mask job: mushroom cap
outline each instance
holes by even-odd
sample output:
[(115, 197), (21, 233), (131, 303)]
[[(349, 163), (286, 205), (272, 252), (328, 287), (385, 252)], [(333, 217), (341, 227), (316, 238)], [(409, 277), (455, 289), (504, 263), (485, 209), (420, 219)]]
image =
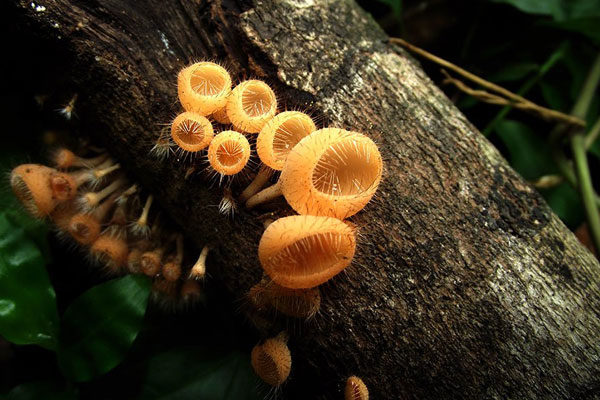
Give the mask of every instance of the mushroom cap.
[(171, 126), (171, 136), (177, 145), (184, 150), (191, 152), (197, 152), (207, 147), (213, 138), (214, 134), (213, 126), (209, 120), (200, 114), (193, 112), (185, 112), (178, 115), (173, 122)]
[(349, 265), (354, 255), (356, 244), (355, 231), (349, 225), (335, 218), (318, 216), (301, 215), (285, 217), (277, 220), (268, 226), (261, 238), (258, 250), (259, 259), (266, 274), (276, 283), (287, 288), (296, 289), (312, 288), (325, 282), (340, 272)]
[(240, 133), (235, 131), (224, 131), (215, 136), (210, 145), (208, 151), (208, 159), (213, 169), (223, 175), (233, 175), (241, 171), (247, 165), (251, 152), (250, 145), (246, 137)]
[(73, 216), (69, 222), (68, 227), (68, 231), (73, 238), (80, 244), (87, 245), (92, 243), (97, 240), (100, 235), (101, 229), (101, 225), (97, 218), (90, 214), (78, 213)]
[(289, 153), (296, 144), (302, 139), (317, 129), (310, 116), (301, 112), (293, 111), (289, 111), (278, 114), (265, 124), (258, 135), (256, 147), (258, 155), (263, 163), (276, 170), (282, 170), (286, 159)]
[(51, 185), (51, 177), (57, 170), (42, 165), (34, 164), (22, 164), (13, 169), (10, 177), (10, 181), (13, 192), (30, 214), (39, 218), (43, 218), (49, 215), (56, 207), (61, 202), (53, 193)]
[(156, 275), (160, 272), (162, 265), (161, 263), (162, 259), (162, 251), (159, 249), (156, 250), (148, 251), (142, 254), (139, 262), (141, 271), (146, 275), (152, 277)]
[(289, 154), (280, 178), (282, 193), (292, 208), (300, 214), (329, 216), (344, 219), (360, 211), (373, 197), (381, 180), (383, 168), (382, 157), (375, 143), (368, 137), (360, 133), (334, 128), (325, 128), (312, 133), (300, 141)]
[(291, 370), (291, 365), (292, 361), (290, 352), (286, 342), (279, 337), (267, 339), (263, 344), (256, 345), (251, 352), (251, 363), (255, 372), (263, 381), (272, 386), (280, 386), (287, 378)]
[(70, 150), (65, 148), (61, 148), (56, 151), (53, 156), (53, 162), (56, 168), (62, 169), (66, 169), (72, 166), (75, 161), (77, 160), (77, 156)]
[(275, 94), (271, 88), (265, 83), (259, 80), (248, 80), (241, 83), (234, 88), (228, 98), (226, 108), (228, 118), (237, 130), (250, 133), (258, 133), (269, 120), (275, 115), (277, 108), (277, 102)]
[(192, 111), (204, 116), (206, 116), (226, 106), (227, 98), (231, 91), (232, 81), (230, 76), (226, 69), (215, 63), (209, 62), (199, 62), (181, 70), (178, 76), (178, 94), (180, 102), (186, 111)]

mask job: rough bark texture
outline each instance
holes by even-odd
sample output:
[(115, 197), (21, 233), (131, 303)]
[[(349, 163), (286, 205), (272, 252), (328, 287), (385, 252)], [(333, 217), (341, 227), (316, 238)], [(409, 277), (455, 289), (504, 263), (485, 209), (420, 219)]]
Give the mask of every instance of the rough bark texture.
[[(346, 272), (323, 287), (323, 306), (314, 323), (294, 325), (290, 345), (294, 363), (290, 380), (284, 389), (289, 397), (341, 399), (344, 380), (351, 374), (362, 376), (374, 399), (505, 398), (597, 398), (600, 394), (600, 328), (599, 265), (551, 211), (537, 192), (510, 168), (505, 161), (425, 75), (416, 62), (403, 51), (391, 45), (376, 23), (352, 1), (331, 2), (326, 0), (246, 1), (115, 0), (81, 1), (16, 1), (9, 11), (34, 34), (71, 55), (64, 62), (79, 93), (79, 112), (82, 123), (99, 135), (135, 178), (155, 193), (166, 210), (198, 244), (219, 243), (209, 259), (209, 271), (224, 282), (234, 297), (240, 297), (261, 275), (255, 250), (263, 227), (256, 213), (239, 212), (233, 221), (217, 214), (221, 192), (199, 176), (183, 180), (187, 165), (171, 160), (160, 165), (147, 154), (162, 125), (178, 111), (175, 84), (177, 71), (192, 59), (216, 59), (224, 62), (238, 78), (253, 76), (269, 81), (280, 97), (283, 107), (309, 109), (329, 124), (364, 132), (378, 142), (386, 162), (384, 179), (376, 199), (351, 220), (361, 227), (362, 237), (356, 258)], [(282, 215), (290, 211), (283, 206), (275, 209)]]

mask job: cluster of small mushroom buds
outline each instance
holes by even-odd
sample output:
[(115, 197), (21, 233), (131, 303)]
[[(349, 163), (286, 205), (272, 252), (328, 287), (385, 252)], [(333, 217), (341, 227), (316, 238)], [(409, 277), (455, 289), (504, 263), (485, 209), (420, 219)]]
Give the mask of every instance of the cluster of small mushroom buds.
[(184, 264), (183, 236), (166, 228), (157, 215), (150, 223), (153, 195), (146, 196), (143, 206), (138, 185), (129, 183), (118, 164), (105, 153), (93, 154), (84, 159), (64, 147), (53, 152), (52, 167), (36, 164), (22, 164), (12, 170), (10, 180), (14, 193), (30, 214), (38, 218), (49, 219), (56, 227), (61, 236), (84, 249), (95, 263), (102, 266), (106, 275), (115, 276), (130, 273), (143, 273), (154, 278), (154, 299), (164, 305), (175, 306), (196, 303), (203, 293), (197, 280), (204, 278), (207, 248), (203, 250), (197, 262), (192, 266)]
[[(298, 111), (287, 111), (277, 114), (277, 101), (274, 91), (265, 83), (258, 80), (247, 80), (232, 88), (232, 79), (225, 68), (213, 62), (200, 62), (183, 69), (178, 76), (178, 97), (185, 111), (177, 116), (171, 124), (170, 136), (166, 141), (163, 136), (153, 150), (156, 154), (167, 155), (173, 144), (182, 152), (196, 153), (208, 148), (207, 155), (211, 168), (222, 177), (234, 175), (242, 171), (249, 161), (252, 149), (245, 134), (256, 134), (256, 151), (262, 163), (255, 178), (236, 200), (250, 209), (282, 195), (299, 215), (282, 218), (267, 226), (259, 245), (259, 258), (266, 276), (248, 292), (248, 298), (258, 310), (271, 309), (296, 318), (311, 318), (319, 310), (321, 296), (318, 287), (348, 266), (354, 256), (356, 241), (354, 226), (342, 220), (361, 210), (370, 200), (376, 191), (382, 176), (382, 160), (378, 148), (371, 139), (360, 133), (334, 128), (318, 129), (310, 116)], [(224, 211), (235, 209), (236, 202), (228, 188), (220, 207)], [(279, 371), (270, 371), (263, 380), (272, 385), (285, 375)], [(274, 186), (262, 190), (276, 170), (282, 172)], [(215, 135), (212, 121), (232, 128)]]

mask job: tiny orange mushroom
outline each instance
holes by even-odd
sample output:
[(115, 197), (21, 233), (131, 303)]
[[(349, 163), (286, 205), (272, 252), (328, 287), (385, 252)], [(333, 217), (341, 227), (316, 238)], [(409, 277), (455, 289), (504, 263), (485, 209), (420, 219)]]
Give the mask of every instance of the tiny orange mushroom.
[(251, 364), (255, 372), (263, 381), (272, 386), (276, 387), (281, 385), (288, 377), (291, 370), (292, 359), (291, 354), (287, 345), (287, 335), (283, 332), (273, 338), (267, 339), (264, 343), (256, 345), (251, 352)]
[(345, 387), (345, 400), (369, 400), (369, 395), (368, 388), (360, 378), (356, 376), (352, 376), (347, 379)]
[(52, 176), (56, 173), (55, 169), (36, 164), (24, 164), (16, 167), (11, 171), (10, 181), (13, 192), (30, 214), (38, 218), (43, 218), (51, 214), (61, 201), (54, 194), (52, 189), (51, 180)]
[(186, 111), (191, 111), (206, 116), (226, 106), (228, 96), (231, 92), (232, 82), (231, 78), (226, 69), (216, 63), (208, 62), (200, 62), (183, 69), (178, 76), (178, 93), (180, 102)]
[(171, 126), (171, 136), (174, 141), (181, 149), (192, 153), (197, 152), (207, 147), (213, 138), (214, 133), (212, 125), (208, 119), (201, 115), (193, 112), (185, 112), (178, 115), (173, 122)]
[(253, 133), (258, 133), (269, 120), (275, 115), (277, 107), (277, 102), (276, 97), (272, 89), (265, 83), (259, 80), (248, 80), (241, 83), (234, 88), (228, 98), (226, 108), (227, 116), (235, 128), (244, 132)]
[(250, 145), (245, 136), (238, 132), (234, 131), (224, 131), (215, 136), (210, 144), (208, 152), (208, 159), (213, 169), (218, 173), (222, 175), (234, 175), (241, 171), (247, 164), (251, 153)]
[(282, 286), (293, 289), (302, 289), (315, 287), (327, 281), (340, 272), (349, 265), (354, 255), (356, 244), (355, 231), (349, 225), (335, 218), (303, 215), (280, 218), (267, 227), (260, 240), (258, 251), (259, 260), (266, 274), (276, 283)]

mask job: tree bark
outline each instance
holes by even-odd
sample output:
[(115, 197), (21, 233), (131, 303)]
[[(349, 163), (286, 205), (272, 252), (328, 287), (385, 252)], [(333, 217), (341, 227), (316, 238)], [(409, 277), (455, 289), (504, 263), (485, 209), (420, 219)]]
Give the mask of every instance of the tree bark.
[[(217, 214), (221, 192), (200, 174), (184, 179), (189, 163), (171, 159), (161, 164), (147, 154), (163, 125), (179, 111), (175, 83), (178, 70), (196, 58), (223, 61), (237, 78), (256, 77), (268, 81), (279, 96), (282, 109), (309, 110), (325, 124), (364, 132), (378, 143), (385, 161), (384, 179), (375, 199), (350, 221), (360, 226), (361, 238), (355, 259), (346, 271), (322, 287), (322, 308), (313, 322), (292, 324), (290, 344), (293, 360), (292, 375), (283, 389), (289, 398), (341, 398), (346, 377), (357, 374), (365, 381), (374, 399), (507, 398), (598, 398), (600, 394), (600, 329), (599, 264), (552, 212), (537, 192), (507, 165), (496, 149), (475, 129), (403, 50), (391, 45), (372, 18), (351, 1), (301, 0), (182, 1), (178, 0), (121, 1), (113, 0), (79, 1), (15, 1), (5, 16), (26, 25), (26, 30), (70, 56), (52, 61), (68, 71), (78, 94), (78, 111), (83, 129), (93, 133), (143, 186), (154, 193), (165, 210), (199, 246), (209, 243), (217, 246), (207, 261), (209, 273), (224, 282), (233, 298), (240, 298), (262, 275), (256, 248), (263, 229), (258, 212), (239, 211), (233, 220)], [(282, 203), (272, 208), (277, 216), (291, 213)], [(292, 323), (278, 318), (271, 333)], [(234, 184), (234, 193), (241, 193), (243, 183)]]

